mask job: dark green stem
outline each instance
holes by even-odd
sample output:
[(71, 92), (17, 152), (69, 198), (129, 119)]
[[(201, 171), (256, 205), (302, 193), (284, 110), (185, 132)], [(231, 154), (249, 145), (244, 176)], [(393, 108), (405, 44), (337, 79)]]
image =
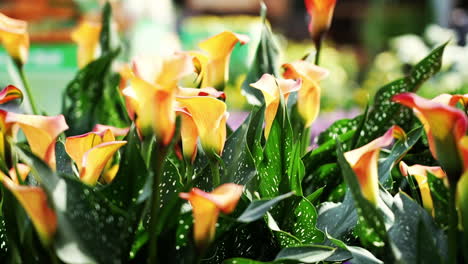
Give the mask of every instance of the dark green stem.
[(448, 248), (449, 252), (448, 259), (448, 263), (457, 263), (457, 250), (458, 246), (457, 239), (458, 217), (456, 209), (456, 185), (451, 181), (449, 192), (449, 214), (448, 237)]
[(22, 83), (27, 95), (31, 108), (32, 112), (34, 115), (38, 115), (39, 114), (38, 109), (33, 98), (30, 86), (25, 74), (23, 67), (18, 65), (17, 67)]
[(193, 167), (190, 161), (188, 160), (186, 161), (185, 172), (185, 177), (186, 187), (190, 187), (191, 183), (192, 183), (193, 173)]
[(213, 186), (215, 188), (219, 186), (220, 184), (220, 179), (219, 166), (219, 162), (218, 160), (213, 158), (214, 159), (210, 159), (210, 170), (211, 168)]
[(315, 61), (315, 65), (319, 65), (321, 52), (322, 44), (322, 39), (323, 39), (322, 37), (318, 37), (318, 38), (314, 40), (315, 45), (316, 49)]
[(167, 153), (167, 147), (156, 144), (153, 154), (151, 160), (151, 165), (154, 174), (153, 178), (151, 199), (149, 201), (151, 210), (150, 212), (149, 237), (150, 235), (149, 248), (149, 254), (148, 263), (153, 264), (157, 263), (157, 239), (158, 241), (157, 226), (159, 217), (160, 201), (160, 184), (161, 178), (163, 171), (163, 166)]

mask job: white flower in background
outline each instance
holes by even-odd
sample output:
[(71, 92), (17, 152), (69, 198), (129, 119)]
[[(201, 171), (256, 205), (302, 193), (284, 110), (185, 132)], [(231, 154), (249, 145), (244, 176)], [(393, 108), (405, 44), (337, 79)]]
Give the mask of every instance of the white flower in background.
[(408, 34), (409, 35), (403, 35), (395, 38), (391, 41), (391, 45), (392, 49), (396, 52), (397, 56), (402, 62), (412, 64), (416, 64), (430, 52), (430, 49), (426, 45), (421, 38), (416, 35), (412, 35)]
[(439, 45), (448, 41), (451, 40), (450, 43), (453, 44), (458, 42), (458, 38), (456, 32), (450, 29), (441, 27), (439, 25), (433, 24), (431, 25), (430, 25), (426, 28), (424, 36), (431, 45)]

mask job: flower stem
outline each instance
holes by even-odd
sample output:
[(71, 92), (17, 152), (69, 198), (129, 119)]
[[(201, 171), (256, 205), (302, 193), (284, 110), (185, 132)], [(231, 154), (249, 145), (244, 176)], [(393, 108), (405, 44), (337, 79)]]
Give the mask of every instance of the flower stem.
[(190, 161), (186, 161), (185, 172), (185, 178), (186, 186), (189, 187), (190, 187), (192, 181), (193, 173), (193, 167)]
[(310, 142), (310, 134), (311, 128), (309, 127), (305, 128), (304, 129), (301, 136), (301, 156), (305, 154), (307, 151), (308, 146), (309, 148)]
[(457, 263), (457, 247), (458, 249), (457, 237), (458, 217), (456, 209), (456, 184), (452, 183), (451, 182), (449, 192), (449, 214), (448, 237), (448, 263)]
[(23, 67), (18, 65), (17, 67), (22, 83), (27, 95), (32, 112), (34, 115), (38, 115), (39, 113), (33, 97), (32, 94), (30, 86), (25, 74), (24, 69)]
[(220, 185), (220, 180), (219, 165), (219, 161), (216, 159), (210, 159), (210, 170), (211, 168), (213, 186), (215, 188)]
[(315, 45), (316, 49), (315, 61), (315, 65), (317, 65), (318, 67), (320, 60), (321, 51), (322, 45), (322, 39), (323, 39), (322, 37), (318, 37), (318, 38), (314, 40)]
[(151, 199), (148, 201), (151, 207), (150, 215), (149, 234), (150, 238), (149, 247), (149, 254), (148, 263), (151, 264), (157, 263), (157, 241), (158, 237), (157, 230), (158, 222), (160, 207), (160, 183), (163, 170), (164, 161), (166, 157), (167, 153), (167, 147), (156, 144), (154, 155), (151, 160), (151, 165), (154, 174), (153, 178)]

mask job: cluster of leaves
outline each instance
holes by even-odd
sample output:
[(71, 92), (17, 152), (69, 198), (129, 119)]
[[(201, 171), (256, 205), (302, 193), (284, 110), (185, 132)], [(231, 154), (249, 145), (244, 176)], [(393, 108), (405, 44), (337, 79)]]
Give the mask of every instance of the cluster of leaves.
[[(300, 133), (292, 123), (291, 109), (282, 101), (267, 140), (263, 135), (264, 105), (254, 108), (244, 123), (228, 137), (220, 162), (221, 183), (233, 182), (245, 186), (244, 193), (235, 211), (229, 216), (222, 215), (218, 222), (215, 240), (202, 259), (202, 263), (248, 264), (263, 263), (338, 263), (342, 262), (355, 263), (446, 263), (447, 243), (444, 231), (447, 221), (443, 213), (437, 213), (434, 219), (420, 204), (420, 198), (410, 178), (404, 178), (393, 168), (396, 162), (402, 160), (412, 163), (421, 160), (435, 162), (428, 153), (422, 129), (407, 109), (390, 101), (393, 95), (407, 91), (416, 91), (421, 84), (440, 70), (444, 45), (436, 49), (417, 65), (409, 75), (382, 87), (365, 113), (353, 119), (338, 121), (318, 137), (319, 147), (306, 153), (302, 151)], [(18, 160), (34, 169), (27, 185), (40, 185), (45, 189), (48, 199), (58, 218), (58, 226), (52, 247), (44, 247), (20, 204), (6, 188), (2, 188), (2, 209), (0, 219), (0, 263), (143, 263), (149, 256), (148, 210), (144, 205), (152, 193), (153, 172), (150, 165), (153, 142), (141, 142), (133, 125), (120, 154), (120, 169), (114, 180), (108, 185), (87, 186), (73, 176), (72, 162), (61, 141), (56, 144), (57, 171), (53, 171), (22, 144), (14, 145), (12, 151)], [(161, 205), (157, 230), (159, 243), (157, 250), (160, 263), (197, 263), (199, 256), (193, 241), (193, 215), (178, 194), (196, 186), (203, 190), (212, 190), (211, 173), (207, 158), (201, 153), (196, 157), (193, 184), (185, 184), (185, 164), (172, 150), (164, 162), (160, 190)], [(72, 125), (71, 135), (89, 131), (96, 122), (125, 126), (127, 118), (117, 89), (118, 79), (110, 73), (110, 66), (118, 51), (110, 48), (108, 24), (109, 15), (104, 15), (104, 29), (101, 36), (102, 56), (81, 70), (67, 88), (64, 109), (68, 124)], [(391, 149), (381, 154), (379, 162), (380, 197), (384, 203), (377, 208), (370, 204), (362, 195), (356, 176), (343, 156), (343, 152), (363, 145), (380, 136), (393, 124), (398, 124), (408, 130), (407, 137), (396, 142)], [(265, 72), (275, 73), (277, 52), (272, 43), (271, 31), (265, 26), (248, 81), (257, 80)], [(429, 177), (436, 212), (443, 212), (447, 194), (440, 179)]]

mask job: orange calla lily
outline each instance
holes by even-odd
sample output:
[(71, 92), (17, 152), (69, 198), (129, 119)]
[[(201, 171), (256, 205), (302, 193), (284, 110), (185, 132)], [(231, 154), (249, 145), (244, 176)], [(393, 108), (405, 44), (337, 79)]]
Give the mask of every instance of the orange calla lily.
[[(67, 152), (78, 167), (81, 181), (87, 184), (92, 185), (96, 184), (101, 174), (117, 150), (128, 142), (124, 141), (115, 141), (115, 137), (110, 129), (108, 129), (100, 133), (92, 132), (77, 136), (69, 137), (66, 139), (65, 146)], [(111, 167), (112, 171), (106, 175), (106, 181), (113, 179), (118, 170), (118, 168)]]
[[(57, 228), (57, 218), (53, 210), (49, 206), (46, 193), (44, 191), (41, 187), (31, 186), (19, 185), (16, 174), (13, 168), (10, 172), (14, 177), (10, 178), (0, 171), (0, 180), (3, 184), (15, 197), (27, 213), (40, 237), (41, 241), (45, 244), (50, 244)], [(23, 165), (18, 164), (18, 168), (20, 172), (20, 177), (25, 179), (29, 171)]]
[(466, 109), (468, 105), (468, 94), (460, 95), (462, 94), (457, 94), (453, 95), (449, 94), (441, 94), (431, 100), (432, 101), (440, 103), (451, 106), (455, 106), (459, 103)]
[(399, 138), (406, 134), (404, 132), (399, 126), (392, 126), (384, 135), (359, 148), (344, 153), (344, 156), (352, 168), (356, 175), (360, 185), (362, 194), (367, 200), (376, 205), (378, 201), (378, 161), (380, 149), (389, 145), (392, 143), (394, 138)]
[(71, 39), (78, 44), (78, 64), (79, 68), (82, 68), (92, 61), (97, 58), (100, 52), (99, 50), (100, 46), (99, 41), (101, 29), (101, 24), (89, 21), (82, 21), (79, 25), (71, 34)]
[(158, 141), (165, 145), (168, 145), (175, 131), (175, 122), (174, 101), (175, 95), (177, 91), (177, 83), (179, 79), (193, 72), (192, 57), (185, 53), (175, 53), (174, 55), (152, 61), (140, 58), (134, 61), (134, 75), (126, 73), (130, 80), (131, 85), (123, 90), (123, 94), (129, 99), (130, 113), (135, 113), (137, 117), (136, 124), (142, 134), (147, 136), (151, 132), (150, 128), (152, 127), (156, 136)]
[(26, 115), (8, 112), (5, 118), (5, 122), (19, 125), (25, 135), (26, 138), (33, 153), (48, 163), (51, 168), (55, 169), (55, 143), (58, 136), (63, 132), (68, 129), (68, 125), (66, 124), (64, 116), (60, 115), (51, 117), (47, 116), (30, 115)]
[(229, 31), (225, 31), (199, 43), (199, 48), (206, 53), (195, 52), (191, 53), (196, 57), (194, 61), (199, 71), (199, 75), (201, 79), (201, 87), (213, 87), (220, 90), (224, 90), (224, 86), (229, 74), (229, 66), (230, 56), (236, 44), (239, 43), (243, 45), (249, 41), (248, 37), (244, 35), (238, 34)]
[(176, 108), (176, 112), (181, 118), (181, 128), (180, 128), (183, 152), (184, 158), (192, 163), (195, 161), (197, 150), (198, 131), (195, 123), (191, 115), (186, 108)]
[(311, 126), (317, 117), (320, 109), (320, 99), (321, 89), (318, 82), (328, 76), (329, 72), (325, 69), (303, 60), (300, 60), (285, 64), (282, 66), (285, 70), (283, 74), (284, 78), (289, 79), (302, 79), (302, 87), (298, 93), (297, 106), (298, 112), (302, 119), (306, 128)]
[(192, 207), (194, 222), (194, 237), (195, 243), (200, 250), (204, 251), (214, 239), (217, 219), (220, 211), (226, 214), (231, 213), (235, 208), (242, 194), (243, 186), (232, 183), (227, 183), (218, 187), (210, 193), (207, 193), (197, 188), (193, 188), (189, 193), (180, 193), (179, 195), (181, 198), (189, 201)]
[(207, 154), (216, 154), (220, 156), (223, 150), (226, 138), (226, 122), (228, 115), (226, 111), (227, 108), (224, 102), (208, 96), (197, 96), (193, 97), (177, 97), (176, 99), (179, 103), (181, 107), (185, 107), (192, 116), (193, 120), (196, 125), (202, 146), (204, 150)]
[(286, 103), (290, 93), (296, 91), (298, 91), (301, 87), (301, 80), (296, 81), (290, 80), (277, 79), (273, 75), (269, 74), (265, 74), (256, 82), (249, 85), (253, 87), (262, 92), (264, 97), (266, 106), (265, 113), (265, 138), (268, 138), (269, 133), (277, 112), (280, 103), (281, 95), (284, 99), (285, 104)]
[(334, 9), (336, 4), (336, 0), (305, 0), (305, 3), (307, 11), (311, 17), (311, 20), (309, 24), (309, 31), (311, 34), (314, 41), (320, 40), (325, 32), (330, 28), (331, 23), (333, 16)]
[(22, 65), (26, 63), (28, 57), (29, 47), (29, 36), (27, 30), (27, 22), (11, 18), (0, 13), (0, 40), (8, 53), (14, 60), (18, 62)]
[(427, 178), (427, 171), (439, 178), (442, 179), (446, 178), (446, 174), (440, 167), (436, 166), (425, 166), (417, 164), (416, 165), (408, 166), (402, 160), (399, 166), (401, 174), (405, 177), (409, 175), (414, 176), (418, 184), (423, 204), (424, 208), (430, 213), (434, 215), (433, 209), (434, 211), (433, 203), (429, 186)]
[(11, 101), (17, 99), (23, 100), (23, 94), (21, 90), (16, 87), (12, 85), (9, 85), (6, 87), (1, 91), (0, 92), (0, 104), (3, 104)]
[(466, 133), (468, 126), (468, 120), (465, 114), (461, 111), (453, 107), (423, 98), (411, 93), (402, 93), (393, 97), (393, 101), (414, 109), (416, 114), (423, 125), (427, 135), (430, 149), (433, 155), (441, 164), (448, 173), (449, 181), (456, 180), (449, 177), (454, 177), (458, 178), (461, 175), (463, 162), (458, 150), (458, 142)]

